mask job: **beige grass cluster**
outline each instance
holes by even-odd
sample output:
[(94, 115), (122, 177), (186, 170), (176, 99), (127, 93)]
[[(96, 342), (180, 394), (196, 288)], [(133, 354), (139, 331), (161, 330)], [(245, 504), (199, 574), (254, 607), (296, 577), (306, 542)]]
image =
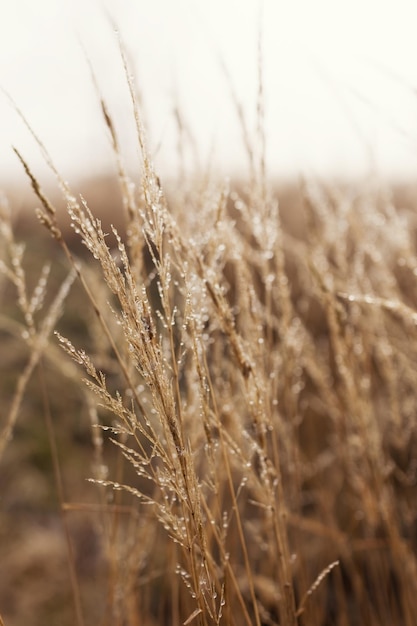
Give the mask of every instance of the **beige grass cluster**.
[[(417, 589), (416, 547), (416, 356), (417, 261), (412, 216), (399, 211), (379, 188), (368, 186), (361, 193), (307, 184), (302, 191), (303, 206), (295, 218), (282, 210), (266, 180), (263, 160), (254, 165), (249, 187), (197, 181), (187, 189), (165, 190), (151, 164), (132, 86), (129, 81), (143, 163), (141, 181), (130, 181), (123, 166), (113, 122), (103, 102), (102, 108), (116, 157), (126, 222), (123, 236), (115, 228), (107, 235), (83, 198), (77, 199), (56, 171), (74, 229), (92, 257), (83, 261), (69, 249), (56, 211), (23, 158), (19, 155), (40, 202), (38, 217), (65, 253), (70, 268), (68, 276), (39, 326), (34, 320), (43, 303), (48, 269), (44, 270), (32, 297), (27, 296), (21, 249), (15, 242), (6, 215), (2, 215), (2, 237), (11, 260), (2, 260), (2, 273), (16, 285), (31, 355), (2, 428), (0, 453), (9, 445), (28, 378), (42, 358), (56, 362), (56, 342), (46, 343), (75, 274), (83, 286), (90, 350), (57, 333), (59, 343), (80, 368), (79, 378), (71, 370), (71, 379), (84, 386), (85, 402), (91, 419), (93, 471), (98, 500), (82, 506), (94, 513), (104, 555), (101, 624), (137, 626), (193, 624), (236, 626), (415, 625)], [(54, 448), (55, 469), (64, 521), (81, 509), (61, 487), (59, 449)], [(77, 622), (89, 623), (75, 562), (69, 549)]]

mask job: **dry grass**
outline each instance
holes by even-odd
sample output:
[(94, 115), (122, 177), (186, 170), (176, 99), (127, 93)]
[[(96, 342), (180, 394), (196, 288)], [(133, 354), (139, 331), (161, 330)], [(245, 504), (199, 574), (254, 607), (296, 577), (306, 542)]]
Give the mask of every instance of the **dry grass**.
[[(84, 199), (76, 197), (56, 171), (73, 228), (92, 257), (76, 256), (69, 246), (57, 212), (23, 158), (19, 156), (41, 205), (36, 214), (63, 252), (68, 275), (44, 312), (48, 269), (44, 269), (30, 297), (22, 248), (15, 241), (6, 210), (2, 214), (3, 279), (16, 285), (21, 323), (2, 318), (2, 336), (23, 332), (29, 355), (2, 423), (0, 453), (10, 456), (18, 417), (32, 373), (38, 368), (44, 397), (42, 403), (65, 535), (76, 622), (137, 626), (160, 624), (322, 626), (329, 625), (414, 626), (417, 591), (416, 546), (416, 356), (417, 266), (414, 213), (397, 210), (389, 194), (370, 183), (360, 191), (306, 183), (300, 191), (302, 206), (295, 217), (281, 208), (266, 181), (263, 157), (252, 154), (251, 182), (247, 189), (198, 180), (166, 193), (149, 158), (133, 87), (129, 82), (143, 164), (141, 181), (130, 181), (123, 166), (114, 125), (103, 101), (102, 108), (116, 157), (125, 218), (124, 237), (114, 227), (108, 236)], [(57, 393), (70, 386), (91, 426), (90, 458), (94, 484), (80, 503), (66, 487), (62, 472), (65, 443), (58, 438), (64, 416), (56, 415), (52, 385), (63, 379)], [(93, 590), (82, 570), (92, 573), (74, 546), (72, 519), (94, 518), (96, 580)], [(76, 313), (84, 330), (48, 341), (73, 278), (77, 277)], [(0, 608), (5, 623), (17, 624), (18, 608), (6, 605)], [(74, 362), (57, 354), (57, 341)], [(20, 567), (10, 559), (9, 576)], [(65, 613), (58, 623), (75, 623)], [(29, 622), (40, 623), (34, 608)], [(22, 603), (27, 591), (21, 583)]]

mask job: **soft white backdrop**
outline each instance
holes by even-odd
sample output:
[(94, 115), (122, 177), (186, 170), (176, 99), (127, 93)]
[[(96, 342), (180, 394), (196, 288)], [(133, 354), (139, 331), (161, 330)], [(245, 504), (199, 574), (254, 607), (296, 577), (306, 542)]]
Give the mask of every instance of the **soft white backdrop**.
[[(36, 0), (0, 0), (0, 86), (12, 95), (50, 151), (64, 175), (96, 173), (112, 158), (80, 40), (93, 64), (101, 88), (116, 121), (128, 159), (136, 150), (129, 102), (115, 34), (109, 15), (115, 20), (130, 55), (135, 78), (143, 97), (144, 114), (149, 127), (149, 143), (158, 168), (168, 174), (177, 174), (175, 106), (179, 106), (191, 137), (186, 140), (186, 162), (204, 167), (210, 161), (229, 174), (247, 165), (240, 129), (220, 59), (226, 64), (247, 116), (250, 131), (254, 133), (257, 85), (257, 41), (260, 21), (263, 29), (263, 62), (268, 165), (270, 173), (280, 176), (303, 173), (361, 175), (373, 170), (399, 178), (417, 176), (417, 45), (416, 40), (417, 0), (264, 0), (261, 19), (260, 0)], [(36, 147), (5, 96), (0, 93), (0, 180), (13, 178), (19, 170), (10, 145), (18, 146), (38, 171), (43, 171)]]

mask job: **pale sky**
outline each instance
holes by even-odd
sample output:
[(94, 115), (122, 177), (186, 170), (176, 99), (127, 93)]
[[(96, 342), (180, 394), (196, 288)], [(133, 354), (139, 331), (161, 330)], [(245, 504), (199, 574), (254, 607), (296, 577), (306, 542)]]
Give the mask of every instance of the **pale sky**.
[[(80, 40), (93, 64), (102, 91), (115, 120), (127, 159), (137, 154), (131, 112), (116, 36), (107, 14), (113, 15), (133, 63), (132, 69), (143, 98), (144, 115), (149, 126), (149, 143), (157, 168), (165, 175), (178, 174), (177, 137), (173, 108), (178, 104), (197, 147), (197, 156), (191, 139), (185, 140), (185, 157), (188, 165), (214, 163), (225, 176), (247, 166), (241, 132), (225, 75), (221, 70), (220, 57), (228, 68), (236, 93), (245, 110), (251, 134), (256, 132), (257, 54), (261, 0), (4, 0), (0, 0), (0, 86), (10, 93), (46, 145), (64, 176), (97, 174), (112, 158)], [(417, 0), (263, 0), (263, 63), (268, 169), (271, 175), (326, 174), (364, 175), (374, 168), (380, 173), (400, 177), (417, 176)], [(10, 145), (18, 147), (37, 171), (44, 171), (36, 147), (5, 96), (0, 92), (0, 181), (13, 176), (20, 171)]]

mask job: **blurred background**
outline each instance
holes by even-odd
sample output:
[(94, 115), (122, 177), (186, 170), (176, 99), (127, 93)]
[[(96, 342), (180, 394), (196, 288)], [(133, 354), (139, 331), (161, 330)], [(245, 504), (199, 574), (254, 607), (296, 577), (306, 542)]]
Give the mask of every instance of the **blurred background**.
[[(134, 162), (137, 150), (128, 93), (117, 43), (118, 30), (128, 51), (143, 106), (151, 150), (160, 173), (175, 177), (180, 166), (177, 156), (179, 132), (178, 113), (181, 119), (183, 167), (216, 168), (224, 175), (234, 175), (248, 165), (230, 86), (244, 109), (250, 135), (255, 135), (258, 74), (258, 33), (262, 30), (262, 61), (268, 165), (269, 173), (277, 178), (297, 176), (300, 172), (321, 176), (358, 177), (374, 172), (398, 180), (414, 178), (417, 168), (417, 77), (415, 29), (417, 6), (414, 0), (353, 0), (346, 2), (331, 0), (295, 0), (286, 3), (279, 0), (155, 0), (151, 3), (128, 0), (18, 0), (0, 3), (0, 86), (10, 94), (46, 145), (64, 176), (94, 177), (110, 166), (112, 158), (86, 58), (91, 61), (101, 90), (114, 117), (126, 156)], [(10, 145), (17, 146), (39, 174), (45, 170), (35, 144), (4, 93), (0, 93), (0, 182), (19, 180), (22, 173)]]

